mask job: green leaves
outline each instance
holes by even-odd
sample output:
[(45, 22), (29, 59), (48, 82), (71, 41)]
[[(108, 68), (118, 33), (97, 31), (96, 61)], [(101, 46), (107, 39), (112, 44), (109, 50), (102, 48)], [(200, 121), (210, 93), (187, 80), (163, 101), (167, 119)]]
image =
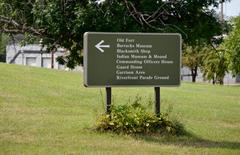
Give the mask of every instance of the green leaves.
[(0, 33), (0, 55), (5, 53), (6, 49), (6, 46), (8, 42), (10, 39), (11, 38), (7, 35), (2, 33)]
[(234, 75), (236, 75), (240, 74), (240, 15), (233, 20), (234, 26), (233, 30), (229, 35), (227, 39), (225, 40), (224, 44), (228, 51), (230, 62), (230, 67)]
[(175, 122), (169, 119), (168, 114), (161, 114), (160, 118), (151, 113), (147, 112), (147, 111), (142, 105), (135, 102), (135, 103), (126, 105), (112, 106), (111, 111), (112, 109), (112, 111), (111, 115), (105, 114), (101, 115), (98, 119), (96, 123), (96, 129), (99, 131), (109, 131), (117, 133), (133, 134), (138, 133), (150, 134), (152, 133), (177, 135), (182, 134), (184, 133), (184, 129), (182, 125), (178, 122)]
[(226, 53), (225, 49), (221, 47), (221, 46), (216, 49), (211, 48), (213, 47), (206, 46), (202, 51), (203, 55), (202, 60), (203, 58), (203, 62), (201, 68), (201, 69), (203, 72), (203, 74), (204, 78), (208, 80), (212, 80), (213, 84), (218, 83), (223, 84), (223, 80), (225, 75), (228, 71), (228, 67), (229, 63), (227, 59)]
[(68, 67), (73, 68), (80, 63), (81, 51), (83, 48), (83, 34), (87, 31), (118, 32), (168, 32), (181, 33), (185, 42), (191, 45), (196, 45), (199, 41), (206, 42), (213, 36), (220, 33), (220, 25), (215, 16), (213, 11), (209, 10), (207, 6), (214, 5), (218, 5), (221, 0), (209, 0), (195, 1), (191, 0), (177, 1), (133, 0), (122, 1), (118, 0), (107, 0), (103, 3), (97, 4), (95, 0), (83, 0), (79, 1), (75, 0), (68, 1), (56, 0), (0, 0), (0, 20), (2, 16), (7, 18), (0, 23), (0, 28), (10, 33), (23, 33), (27, 32), (37, 36), (43, 39), (43, 43), (48, 46), (60, 46), (70, 51), (70, 54), (65, 58), (65, 62)]

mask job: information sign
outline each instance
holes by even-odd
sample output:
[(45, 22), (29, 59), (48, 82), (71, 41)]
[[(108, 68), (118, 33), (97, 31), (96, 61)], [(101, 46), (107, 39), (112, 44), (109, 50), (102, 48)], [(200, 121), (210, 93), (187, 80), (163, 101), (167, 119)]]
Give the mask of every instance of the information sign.
[(181, 34), (163, 33), (115, 33), (93, 32), (86, 32), (84, 35), (84, 82), (85, 86), (103, 86), (105, 87), (122, 86), (176, 86), (180, 85), (181, 50)]

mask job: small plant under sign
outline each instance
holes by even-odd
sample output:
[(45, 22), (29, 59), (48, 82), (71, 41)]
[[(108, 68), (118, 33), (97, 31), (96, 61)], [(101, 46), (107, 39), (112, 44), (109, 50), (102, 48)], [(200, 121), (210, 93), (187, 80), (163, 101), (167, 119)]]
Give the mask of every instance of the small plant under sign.
[(105, 114), (101, 115), (98, 119), (96, 123), (96, 129), (99, 131), (109, 131), (117, 133), (132, 134), (157, 134), (178, 135), (182, 135), (185, 133), (183, 125), (177, 121), (173, 121), (169, 118), (167, 113), (165, 114), (161, 114), (159, 118), (153, 114), (149, 112), (147, 112), (146, 108), (141, 105), (140, 103), (136, 102), (132, 104), (124, 105), (112, 106), (111, 111), (112, 111), (111, 115)]

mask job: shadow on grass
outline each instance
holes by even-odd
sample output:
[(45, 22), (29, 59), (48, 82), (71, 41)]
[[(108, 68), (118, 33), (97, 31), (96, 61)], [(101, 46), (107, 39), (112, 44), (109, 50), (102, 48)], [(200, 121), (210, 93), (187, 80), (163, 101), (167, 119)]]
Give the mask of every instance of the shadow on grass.
[(192, 134), (188, 133), (186, 135), (182, 136), (170, 136), (148, 135), (149, 136), (143, 135), (135, 135), (134, 138), (139, 140), (143, 140), (149, 142), (157, 143), (162, 144), (172, 145), (183, 146), (191, 147), (208, 148), (218, 148), (235, 149), (240, 150), (240, 144), (239, 142), (221, 141), (214, 141), (200, 138)]

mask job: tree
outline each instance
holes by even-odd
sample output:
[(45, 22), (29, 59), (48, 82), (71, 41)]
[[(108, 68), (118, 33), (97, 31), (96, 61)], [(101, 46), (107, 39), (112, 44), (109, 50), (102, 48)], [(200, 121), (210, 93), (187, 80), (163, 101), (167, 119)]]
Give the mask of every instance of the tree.
[(213, 85), (214, 84), (218, 83), (222, 85), (224, 84), (224, 77), (225, 75), (228, 71), (228, 63), (225, 49), (220, 46), (216, 49), (212, 47), (206, 46), (203, 50), (202, 59), (204, 60), (202, 63), (201, 69), (203, 73), (204, 78), (210, 80), (212, 80)]
[(228, 52), (230, 63), (230, 68), (234, 76), (239, 75), (240, 73), (240, 15), (233, 20), (234, 27), (233, 25), (233, 31), (229, 34), (228, 38), (224, 41), (224, 44)]
[(0, 54), (1, 54), (5, 53), (5, 49), (6, 47), (5, 46), (7, 42), (7, 36), (2, 33), (0, 33)]
[(196, 82), (197, 72), (198, 74), (198, 68), (201, 64), (202, 57), (201, 52), (200, 53), (202, 47), (198, 46), (186, 46), (185, 44), (184, 48), (183, 59), (182, 58), (183, 62), (182, 60), (183, 65), (187, 67), (191, 70), (192, 82)]
[(93, 1), (84, 0), (80, 1), (74, 0), (41, 0), (37, 1), (33, 0), (22, 0), (24, 1), (13, 0), (9, 1), (1, 0), (1, 6), (0, 10), (4, 10), (0, 17), (0, 26), (2, 31), (14, 34), (23, 33), (29, 35), (35, 36), (39, 39), (43, 39), (43, 44), (47, 45), (49, 52), (59, 46), (63, 47), (70, 51), (69, 54), (61, 61), (67, 63), (68, 67), (72, 68), (81, 62), (81, 51), (83, 47), (83, 34), (87, 31), (128, 31), (139, 30), (134, 27), (138, 24), (130, 17), (128, 15), (125, 6), (116, 1), (113, 2), (109, 1), (104, 4), (98, 4)]
[(41, 38), (50, 51), (59, 46), (64, 47), (69, 51), (69, 55), (62, 59), (62, 62), (66, 62), (68, 67), (72, 68), (81, 62), (80, 56), (83, 45), (83, 35), (85, 31), (138, 32), (176, 32), (181, 33), (186, 43), (192, 45), (197, 44), (200, 42), (208, 42), (211, 38), (211, 37), (220, 33), (219, 22), (214, 16), (214, 11), (207, 8), (212, 5), (217, 7), (220, 2), (225, 0), (204, 0), (200, 1), (184, 0), (168, 0), (164, 1), (158, 0), (106, 0), (101, 2), (94, 0), (80, 0), (82, 1), (73, 0), (0, 0), (0, 25), (1, 31), (13, 34), (18, 34), (20, 33), (35, 36), (39, 39)]
[(9, 38), (6, 34), (0, 33), (0, 62), (5, 62), (6, 58), (6, 46), (9, 40)]

